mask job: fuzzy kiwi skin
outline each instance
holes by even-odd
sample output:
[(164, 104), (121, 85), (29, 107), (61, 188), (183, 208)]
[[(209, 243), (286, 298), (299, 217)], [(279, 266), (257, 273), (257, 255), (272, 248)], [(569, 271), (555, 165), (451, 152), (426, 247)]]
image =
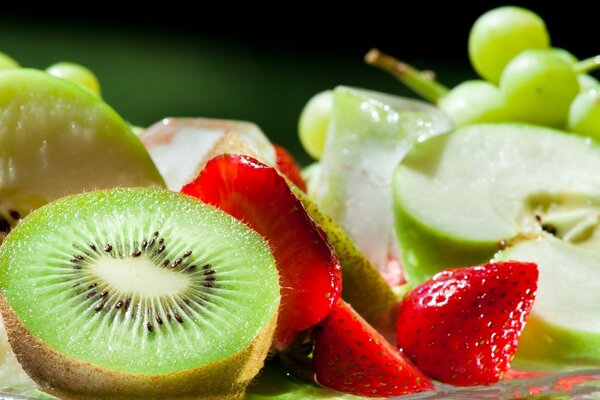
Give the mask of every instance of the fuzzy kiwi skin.
[(41, 390), (64, 400), (140, 399), (223, 400), (243, 399), (246, 387), (259, 372), (269, 351), (276, 326), (277, 316), (277, 308), (269, 322), (251, 343), (244, 349), (224, 360), (194, 369), (159, 375), (133, 374), (103, 368), (87, 362), (72, 359), (47, 347), (41, 340), (31, 334), (12, 309), (4, 297), (0, 293), (0, 311), (5, 324), (10, 344), (20, 364)]

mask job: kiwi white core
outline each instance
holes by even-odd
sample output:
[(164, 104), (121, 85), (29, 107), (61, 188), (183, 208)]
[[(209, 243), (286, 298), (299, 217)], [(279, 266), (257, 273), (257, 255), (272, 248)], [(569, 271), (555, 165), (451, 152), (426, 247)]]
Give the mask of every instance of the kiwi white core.
[[(135, 294), (147, 297), (158, 297), (174, 295), (183, 292), (188, 288), (190, 281), (188, 277), (183, 275), (158, 266), (148, 258), (144, 257), (125, 259), (117, 259), (109, 257), (103, 257), (96, 261), (93, 269), (93, 273), (106, 282), (108, 286), (123, 294)], [(130, 283), (135, 281), (135, 286)]]

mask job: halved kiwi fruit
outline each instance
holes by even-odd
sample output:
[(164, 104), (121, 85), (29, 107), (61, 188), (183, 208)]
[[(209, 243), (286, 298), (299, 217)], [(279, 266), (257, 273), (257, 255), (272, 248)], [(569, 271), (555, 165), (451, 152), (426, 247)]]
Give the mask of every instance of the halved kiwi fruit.
[(267, 244), (260, 236), (232, 217), (191, 197), (158, 189), (129, 188), (94, 192), (67, 197), (46, 205), (30, 214), (8, 236), (0, 249), (1, 309), (11, 345), (19, 361), (42, 390), (62, 398), (233, 399), (241, 397), (246, 386), (259, 371), (271, 343), (280, 296), (277, 270)]

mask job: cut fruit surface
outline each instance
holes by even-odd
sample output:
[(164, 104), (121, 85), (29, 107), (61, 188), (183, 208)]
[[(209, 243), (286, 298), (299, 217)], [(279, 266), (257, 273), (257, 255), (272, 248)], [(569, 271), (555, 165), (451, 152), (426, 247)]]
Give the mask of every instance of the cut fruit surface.
[(259, 370), (270, 344), (280, 297), (277, 272), (269, 248), (261, 237), (225, 213), (186, 196), (161, 190), (137, 188), (95, 192), (61, 199), (34, 212), (10, 233), (0, 250), (0, 278), (2, 294), (2, 312), (13, 349), (26, 370), (45, 389), (66, 397), (71, 393), (101, 393), (107, 397), (126, 396), (156, 398), (211, 394), (237, 396)]
[(547, 369), (560, 364), (576, 366), (593, 365), (600, 365), (600, 295), (598, 289), (600, 278), (600, 253), (596, 250), (580, 248), (572, 244), (552, 238), (545, 240), (522, 242), (500, 253), (497, 257), (501, 259), (509, 259), (526, 260), (538, 263), (544, 267), (540, 269), (539, 286), (540, 293), (551, 293), (551, 295), (541, 296), (534, 302), (533, 312), (521, 339), (522, 345), (519, 349), (516, 360), (522, 367)]
[(163, 181), (143, 146), (123, 120), (104, 102), (77, 85), (36, 70), (16, 69), (1, 71), (0, 79), (0, 220), (13, 225), (32, 210), (56, 198), (73, 193), (122, 186), (163, 186)]
[[(371, 324), (387, 332), (393, 331), (393, 320), (395, 316), (392, 309), (397, 303), (397, 298), (390, 287), (375, 268), (356, 246), (343, 229), (330, 217), (324, 214), (305, 192), (288, 179), (288, 183), (292, 191), (301, 202), (308, 214), (322, 228), (335, 251), (342, 268), (342, 278), (343, 282), (342, 297), (349, 303)], [(238, 136), (234, 132), (229, 132), (218, 141), (208, 153), (208, 157), (212, 158), (224, 154), (243, 154), (255, 158), (252, 149)]]
[(276, 157), (274, 148), (266, 136), (255, 124), (241, 121), (233, 121), (203, 118), (168, 118), (154, 124), (138, 136), (146, 147), (158, 169), (161, 173), (170, 189), (178, 191), (184, 185), (194, 179), (204, 166), (208, 154), (214, 145), (228, 133), (233, 133), (248, 146), (259, 160), (270, 165), (276, 165)]
[(341, 294), (341, 274), (339, 262), (322, 231), (307, 214), (302, 204), (290, 190), (286, 181), (274, 168), (265, 165), (250, 157), (242, 155), (221, 155), (210, 160), (197, 178), (189, 184), (183, 187), (182, 192), (219, 208), (244, 222), (268, 240), (275, 257), (280, 275), (282, 300), (274, 346), (279, 349), (284, 349), (293, 341), (299, 332), (315, 325), (325, 317)]
[[(538, 346), (527, 346), (525, 338), (522, 345), (530, 359), (545, 359), (564, 365), (569, 355), (552, 350), (565, 340), (570, 343), (562, 348), (574, 358), (579, 358), (583, 353), (575, 349), (584, 342), (596, 343), (600, 328), (597, 323), (599, 296), (597, 290), (587, 290), (590, 282), (597, 282), (598, 260), (588, 255), (600, 248), (598, 224), (600, 209), (600, 149), (595, 142), (557, 131), (532, 126), (513, 124), (482, 124), (459, 129), (447, 135), (432, 138), (416, 146), (397, 168), (394, 179), (394, 207), (397, 231), (402, 250), (404, 267), (410, 283), (416, 284), (446, 267), (480, 263), (490, 260), (498, 250), (509, 248), (503, 257), (539, 263), (540, 283), (536, 302), (541, 306), (534, 306), (530, 319), (535, 322), (526, 326), (522, 337), (545, 337), (537, 341)], [(600, 365), (600, 347), (595, 346), (581, 360), (590, 365)], [(567, 315), (578, 315), (580, 325), (572, 325)], [(532, 251), (514, 254), (509, 249), (514, 246), (516, 251), (524, 246)], [(577, 298), (577, 312), (568, 298)], [(565, 248), (572, 257), (563, 256)]]
[(394, 168), (413, 144), (433, 135), (449, 130), (451, 126), (450, 119), (430, 105), (379, 93), (341, 87), (334, 90), (334, 103), (324, 151), (321, 158), (316, 184), (310, 186), (315, 189), (311, 194), (325, 214), (329, 215), (345, 229), (356, 244), (373, 264), (395, 285), (402, 280), (398, 270), (390, 267), (395, 264), (388, 262), (398, 258), (396, 241), (394, 231), (390, 187)]

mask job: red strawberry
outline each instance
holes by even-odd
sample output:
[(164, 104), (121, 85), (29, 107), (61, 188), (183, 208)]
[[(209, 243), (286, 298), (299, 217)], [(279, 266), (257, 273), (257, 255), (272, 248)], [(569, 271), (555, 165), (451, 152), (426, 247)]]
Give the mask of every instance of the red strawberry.
[(264, 237), (270, 243), (279, 271), (282, 297), (274, 343), (275, 348), (283, 350), (293, 341), (299, 332), (315, 325), (325, 318), (341, 294), (341, 272), (338, 260), (320, 228), (307, 214), (301, 203), (291, 191), (283, 177), (273, 168), (265, 165), (250, 157), (242, 155), (221, 155), (210, 160), (195, 180), (182, 188), (182, 192), (215, 206), (241, 220)]
[(536, 264), (517, 262), (499, 262), (479, 266), (443, 271), (410, 292), (400, 304), (397, 325), (397, 340), (399, 346), (425, 374), (439, 381), (461, 386), (484, 385), (497, 382), (509, 368), (527, 317), (533, 304), (537, 288), (538, 270)]
[(273, 146), (275, 150), (276, 155), (276, 159), (277, 169), (283, 174), (291, 181), (303, 191), (306, 192), (307, 188), (306, 183), (301, 174), (301, 169), (297, 163), (288, 151), (284, 148), (278, 145), (274, 144)]
[(433, 389), (433, 384), (397, 349), (388, 342), (344, 301), (340, 300), (329, 316), (323, 321), (316, 335), (313, 357), (313, 365), (318, 383), (328, 387), (343, 392), (361, 396), (374, 397), (389, 397)]

